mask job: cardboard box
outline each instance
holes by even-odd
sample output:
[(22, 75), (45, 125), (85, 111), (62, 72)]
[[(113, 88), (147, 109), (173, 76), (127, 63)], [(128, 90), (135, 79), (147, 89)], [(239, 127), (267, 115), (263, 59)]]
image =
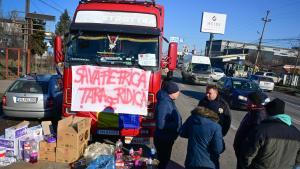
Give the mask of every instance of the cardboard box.
[(18, 154), (18, 140), (13, 140), (4, 138), (0, 138), (0, 147), (2, 147), (6, 148), (6, 156), (12, 157), (13, 156), (17, 156)]
[(66, 148), (57, 147), (56, 150), (56, 162), (69, 163), (75, 162), (76, 161), (83, 155), (86, 148), (88, 144), (87, 141), (85, 144), (81, 145), (78, 149)]
[(64, 119), (63, 119), (58, 122), (57, 133), (57, 139), (56, 158), (57, 162), (65, 162), (70, 163), (75, 161), (81, 156), (82, 156), (87, 145), (88, 141), (90, 137), (91, 119), (90, 118), (80, 117), (75, 117), (71, 116)]
[(40, 149), (39, 154), (39, 160), (44, 160), (54, 162), (56, 161), (56, 152), (54, 151), (41, 151)]
[(54, 135), (54, 131), (53, 126), (51, 121), (44, 121), (41, 123), (43, 130), (43, 134), (46, 135)]
[(5, 138), (8, 139), (14, 140), (27, 134), (27, 131), (29, 123), (28, 121), (24, 121), (16, 125), (5, 129)]
[(34, 126), (27, 129), (27, 135), (39, 142), (40, 141), (44, 140), (43, 129), (41, 125), (36, 125), (38, 126)]
[(49, 143), (45, 141), (40, 141), (39, 146), (39, 150), (42, 151), (50, 151), (48, 152), (52, 151), (53, 152), (54, 151), (55, 153), (56, 146), (56, 142), (52, 143)]

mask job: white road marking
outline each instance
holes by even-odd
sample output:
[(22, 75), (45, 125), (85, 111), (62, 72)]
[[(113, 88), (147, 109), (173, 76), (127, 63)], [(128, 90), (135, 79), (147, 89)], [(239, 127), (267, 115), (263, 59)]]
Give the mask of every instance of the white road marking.
[(231, 126), (230, 126), (232, 129), (236, 131), (238, 128), (231, 124)]
[[(299, 107), (300, 109), (300, 105), (292, 103), (286, 100), (289, 100), (289, 98), (281, 96), (280, 95), (280, 99), (284, 99), (284, 100), (286, 103), (296, 107)], [(275, 99), (277, 97), (271, 96), (269, 96), (271, 100)], [(278, 96), (278, 98), (279, 98), (279, 97)]]
[(300, 121), (294, 118), (292, 118), (292, 121), (297, 124), (300, 125)]
[(287, 101), (285, 101), (286, 103), (296, 107), (299, 107), (300, 109), (300, 105), (299, 105), (292, 103), (291, 103)]

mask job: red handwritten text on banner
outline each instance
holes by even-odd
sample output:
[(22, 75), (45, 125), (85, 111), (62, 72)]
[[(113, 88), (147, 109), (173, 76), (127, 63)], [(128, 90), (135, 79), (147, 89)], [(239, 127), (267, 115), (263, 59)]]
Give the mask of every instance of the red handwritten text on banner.
[(134, 114), (147, 115), (147, 110), (148, 92), (150, 76), (150, 72), (139, 69), (133, 68), (122, 68), (104, 67), (90, 66), (85, 65), (81, 66), (72, 66), (72, 104), (71, 111), (102, 111), (106, 108), (113, 108), (115, 113), (121, 113)]

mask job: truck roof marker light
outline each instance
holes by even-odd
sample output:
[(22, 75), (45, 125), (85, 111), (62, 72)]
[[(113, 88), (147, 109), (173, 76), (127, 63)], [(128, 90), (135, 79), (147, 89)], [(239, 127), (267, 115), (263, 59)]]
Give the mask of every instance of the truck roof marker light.
[(133, 4), (140, 4), (149, 5), (147, 4), (155, 6), (156, 2), (155, 4), (155, 0), (83, 0), (79, 1), (80, 4), (87, 3), (97, 2), (102, 3), (118, 3)]

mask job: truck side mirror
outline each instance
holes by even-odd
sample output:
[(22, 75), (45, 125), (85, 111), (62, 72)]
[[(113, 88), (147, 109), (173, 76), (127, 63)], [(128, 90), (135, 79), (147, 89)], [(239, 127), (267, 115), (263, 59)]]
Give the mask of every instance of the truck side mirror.
[(54, 42), (54, 55), (55, 63), (57, 64), (64, 61), (63, 49), (63, 45), (62, 38), (60, 36), (56, 36)]
[(174, 42), (172, 42), (169, 44), (168, 57), (168, 68), (171, 72), (172, 71), (176, 69), (177, 59), (177, 50), (178, 44)]

